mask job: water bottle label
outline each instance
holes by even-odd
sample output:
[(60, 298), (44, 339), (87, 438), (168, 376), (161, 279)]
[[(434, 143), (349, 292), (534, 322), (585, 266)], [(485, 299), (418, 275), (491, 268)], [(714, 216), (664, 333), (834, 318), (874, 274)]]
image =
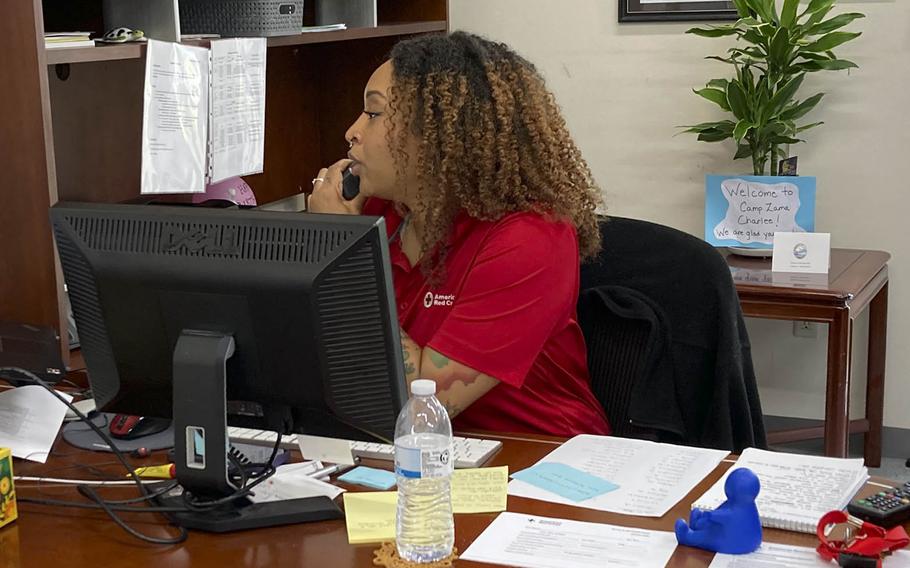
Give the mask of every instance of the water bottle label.
[(451, 474), (453, 470), (451, 447), (440, 450), (424, 450), (422, 453), (422, 478), (428, 478), (445, 477)]
[(395, 447), (395, 464), (396, 474), (404, 477), (416, 479), (444, 477), (452, 474), (453, 468), (451, 447), (440, 450), (421, 450), (417, 448), (408, 448), (399, 445)]
[(401, 446), (395, 446), (395, 466), (396, 474), (408, 478), (421, 478), (421, 450), (418, 448), (408, 448)]

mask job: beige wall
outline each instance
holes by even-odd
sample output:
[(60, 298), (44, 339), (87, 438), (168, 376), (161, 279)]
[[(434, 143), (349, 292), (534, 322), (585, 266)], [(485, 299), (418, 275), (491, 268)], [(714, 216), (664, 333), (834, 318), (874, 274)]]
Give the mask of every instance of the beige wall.
[[(611, 213), (657, 221), (701, 236), (703, 231), (703, 176), (707, 173), (749, 172), (751, 164), (745, 161), (732, 162), (732, 142), (704, 144), (687, 135), (675, 136), (675, 125), (692, 124), (722, 116), (711, 104), (701, 100), (689, 90), (728, 72), (725, 65), (701, 59), (727, 48), (723, 41), (684, 35), (690, 23), (617, 24), (616, 0), (449, 0), (452, 29), (465, 29), (508, 43), (538, 65), (556, 94), (572, 130), (606, 196)], [(808, 143), (792, 148), (800, 158), (800, 173), (818, 177), (817, 230), (832, 233), (832, 246), (881, 249), (892, 253), (885, 422), (889, 426), (910, 428), (910, 350), (905, 346), (910, 333), (910, 240), (906, 237), (910, 144), (910, 0), (840, 0), (838, 11), (863, 11), (868, 17), (852, 25), (865, 35), (840, 49), (838, 55), (856, 61), (861, 68), (852, 72), (812, 76), (803, 91), (823, 90), (829, 94), (808, 118), (827, 122), (806, 136)], [(825, 327), (821, 327), (818, 339), (794, 338), (789, 322), (748, 321), (765, 413), (812, 418), (823, 417)], [(861, 318), (856, 328), (857, 368), (864, 367), (866, 318)], [(853, 408), (862, 409), (863, 371), (856, 371)]]

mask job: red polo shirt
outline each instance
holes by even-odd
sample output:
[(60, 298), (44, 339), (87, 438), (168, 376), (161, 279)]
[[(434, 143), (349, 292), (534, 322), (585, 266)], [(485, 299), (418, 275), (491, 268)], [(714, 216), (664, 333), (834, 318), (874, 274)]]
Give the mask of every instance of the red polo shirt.
[[(579, 281), (579, 256), (576, 232), (569, 223), (550, 220), (533, 212), (514, 213), (494, 222), (476, 220), (461, 212), (455, 220), (446, 266), (446, 277), (439, 287), (430, 289), (419, 266), (411, 266), (396, 237), (389, 245), (400, 325), (418, 345), (430, 347), (453, 360), (499, 380), (499, 384), (454, 418), (455, 429), (537, 433), (566, 436), (584, 433), (609, 435), (610, 430), (604, 411), (591, 392), (583, 335), (577, 322), (576, 309)], [(365, 203), (363, 214), (384, 216), (391, 237), (402, 220), (390, 202), (372, 198)]]

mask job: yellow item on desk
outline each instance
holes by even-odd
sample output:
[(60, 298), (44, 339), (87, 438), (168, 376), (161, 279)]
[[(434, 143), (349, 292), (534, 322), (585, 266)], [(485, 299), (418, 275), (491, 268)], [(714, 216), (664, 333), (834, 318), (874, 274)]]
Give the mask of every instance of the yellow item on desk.
[(481, 513), (506, 511), (507, 500), (508, 466), (484, 468), (458, 469), (453, 471), (451, 485), (451, 494), (453, 513)]
[(13, 475), (11, 450), (8, 448), (0, 448), (0, 527), (12, 522), (17, 519), (17, 509)]
[[(134, 468), (136, 473), (140, 478), (165, 479), (173, 479), (176, 475), (174, 463), (160, 465)], [(126, 477), (131, 477), (129, 473)]]
[(396, 518), (397, 492), (346, 492), (344, 496), (345, 515), (349, 544), (359, 544), (394, 540), (396, 532), (395, 525)]
[[(397, 492), (348, 492), (343, 495), (347, 530), (350, 545), (394, 540), (397, 502)], [(508, 465), (492, 468), (479, 468), (455, 470), (451, 480), (451, 490), (453, 514), (469, 513), (498, 512), (506, 510)]]

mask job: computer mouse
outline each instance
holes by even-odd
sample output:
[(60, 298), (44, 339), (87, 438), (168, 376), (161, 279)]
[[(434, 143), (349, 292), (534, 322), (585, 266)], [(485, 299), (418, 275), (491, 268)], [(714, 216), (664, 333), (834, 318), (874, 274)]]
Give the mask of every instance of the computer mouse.
[(157, 418), (117, 414), (112, 419), (109, 426), (110, 434), (116, 438), (130, 440), (158, 433), (167, 429), (170, 425), (170, 420)]

